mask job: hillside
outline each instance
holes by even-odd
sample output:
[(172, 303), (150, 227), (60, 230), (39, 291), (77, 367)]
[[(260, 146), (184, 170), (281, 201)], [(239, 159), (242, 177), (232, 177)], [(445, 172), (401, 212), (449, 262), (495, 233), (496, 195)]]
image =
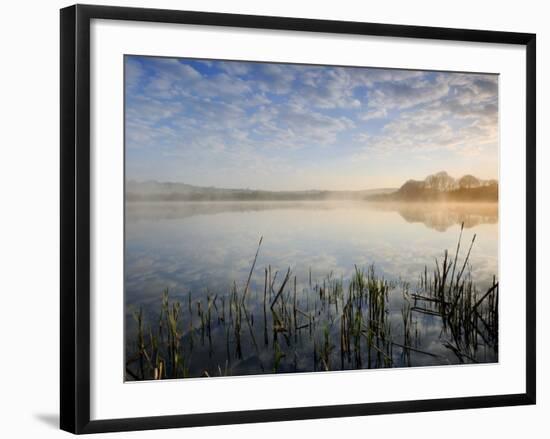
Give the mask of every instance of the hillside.
[(248, 189), (237, 189), (195, 186), (183, 183), (177, 183), (150, 181), (144, 182), (128, 181), (126, 185), (126, 200), (130, 202), (141, 201), (303, 201), (310, 200), (314, 201), (333, 200), (363, 200), (367, 197), (395, 192), (395, 188), (386, 188), (369, 190), (349, 191), (308, 190), (304, 191), (271, 191)]

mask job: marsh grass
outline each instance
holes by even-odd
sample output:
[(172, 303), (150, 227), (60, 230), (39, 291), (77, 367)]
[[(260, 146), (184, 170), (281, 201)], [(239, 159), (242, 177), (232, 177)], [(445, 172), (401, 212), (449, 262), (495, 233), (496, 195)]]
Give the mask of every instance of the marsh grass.
[[(374, 265), (364, 268), (355, 266), (351, 278), (347, 281), (330, 273), (316, 283), (310, 270), (303, 285), (289, 267), (281, 273), (268, 266), (262, 269), (263, 280), (256, 289), (251, 288), (256, 265), (263, 238), (259, 241), (249, 274), (242, 289), (234, 281), (226, 294), (207, 292), (201, 299), (188, 294), (186, 308), (177, 300), (171, 300), (167, 289), (163, 292), (157, 319), (146, 319), (142, 308), (134, 311), (135, 331), (128, 341), (126, 355), (126, 379), (143, 380), (269, 373), (400, 367), (498, 361), (498, 283), (495, 276), (488, 290), (479, 291), (472, 278), (470, 256), (476, 237), (472, 238), (464, 258), (460, 257), (464, 225), (462, 225), (454, 257), (445, 252), (430, 271), (425, 267), (413, 292), (406, 282), (389, 282), (376, 272)], [(425, 343), (428, 328), (438, 328), (437, 343)], [(391, 296), (400, 293), (400, 307), (390, 306)]]

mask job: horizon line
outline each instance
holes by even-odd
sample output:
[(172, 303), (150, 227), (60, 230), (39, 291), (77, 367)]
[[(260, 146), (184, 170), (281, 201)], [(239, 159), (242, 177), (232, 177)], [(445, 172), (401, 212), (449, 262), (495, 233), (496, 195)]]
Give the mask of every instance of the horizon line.
[[(255, 187), (236, 187), (209, 185), (194, 184), (182, 181), (165, 181), (154, 179), (145, 179), (125, 178), (125, 184), (130, 183), (144, 184), (145, 183), (170, 184), (180, 184), (202, 188), (212, 188), (226, 190), (260, 191), (267, 192), (311, 192), (315, 191), (320, 192), (356, 192), (378, 190), (398, 189), (406, 183), (410, 181), (424, 181), (427, 177), (447, 171), (440, 171), (428, 175), (423, 179), (417, 180), (413, 178), (406, 179), (400, 184), (396, 186), (380, 186), (357, 189), (343, 189), (311, 188), (313, 187), (302, 189), (262, 189)], [(499, 185), (499, 178), (482, 178), (473, 176), (481, 181), (495, 180)], [(457, 178), (453, 177), (447, 173), (451, 177), (456, 180), (471, 174), (464, 174)]]

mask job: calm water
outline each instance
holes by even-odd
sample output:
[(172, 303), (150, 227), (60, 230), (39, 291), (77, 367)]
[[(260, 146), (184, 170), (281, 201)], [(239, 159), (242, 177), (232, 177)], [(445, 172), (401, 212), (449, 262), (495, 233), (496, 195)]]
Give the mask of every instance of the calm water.
[[(266, 266), (278, 272), (277, 287), (289, 267), (296, 279), (298, 308), (318, 311), (305, 290), (313, 291), (311, 285), (322, 286), (329, 276), (342, 282), (345, 291), (356, 267), (366, 268), (374, 264), (375, 272), (395, 286), (388, 294), (388, 323), (396, 334), (401, 321), (402, 282), (409, 282), (413, 290), (426, 265), (431, 272), (446, 249), (454, 256), (462, 222), (464, 226), (460, 264), (474, 234), (476, 238), (469, 260), (471, 278), (480, 292), (486, 291), (498, 273), (498, 209), (496, 204), (426, 205), (416, 203), (402, 204), (374, 204), (358, 202), (259, 202), (173, 203), (128, 203), (126, 209), (125, 283), (127, 359), (135, 352), (136, 323), (131, 314), (142, 306), (147, 324), (158, 321), (162, 292), (168, 287), (170, 299), (182, 301), (182, 344), (194, 337), (193, 348), (183, 352), (189, 376), (199, 376), (206, 370), (209, 375), (226, 374), (273, 373), (275, 350), (284, 350), (284, 356), (277, 361), (276, 372), (307, 371), (330, 368), (382, 367), (368, 361), (341, 363), (338, 354), (338, 303), (331, 305), (324, 323), (317, 328), (295, 332), (291, 340), (274, 341), (270, 333), (266, 339), (264, 326), (273, 325), (272, 316), (263, 317), (263, 296)], [(413, 312), (415, 331), (423, 334), (414, 341), (419, 350), (431, 352), (438, 358), (412, 351), (406, 362), (399, 348), (388, 354), (394, 358), (393, 366), (455, 364), (459, 360), (442, 342), (442, 323), (438, 317)], [(226, 313), (232, 286), (243, 292), (261, 236), (263, 240), (250, 282), (250, 289), (247, 298), (247, 324), (243, 324), (242, 355), (236, 355), (233, 333), (227, 327), (227, 317), (221, 318), (221, 298)], [(205, 310), (207, 295), (218, 297), (206, 338), (199, 328), (201, 324), (195, 308), (200, 300)], [(329, 333), (330, 362), (319, 367), (316, 337), (323, 337), (323, 332)], [(496, 361), (496, 352), (483, 349), (476, 361)], [(192, 302), (190, 315), (186, 318), (190, 293)]]

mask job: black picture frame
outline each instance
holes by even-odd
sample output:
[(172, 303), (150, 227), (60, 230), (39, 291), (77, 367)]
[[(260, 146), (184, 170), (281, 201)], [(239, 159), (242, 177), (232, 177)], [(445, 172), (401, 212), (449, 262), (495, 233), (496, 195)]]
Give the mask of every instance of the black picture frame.
[[(61, 345), (60, 354), (60, 427), (75, 434), (276, 421), (412, 412), (417, 412), (535, 404), (536, 398), (536, 284), (536, 173), (536, 34), (337, 21), (136, 8), (81, 5), (75, 5), (60, 10), (60, 104), (61, 223), (60, 322)], [(457, 41), (520, 45), (526, 47), (526, 196), (526, 358), (526, 393), (487, 396), (291, 408), (215, 413), (188, 414), (120, 419), (90, 420), (90, 173), (90, 23), (92, 19), (121, 20), (299, 31)]]

